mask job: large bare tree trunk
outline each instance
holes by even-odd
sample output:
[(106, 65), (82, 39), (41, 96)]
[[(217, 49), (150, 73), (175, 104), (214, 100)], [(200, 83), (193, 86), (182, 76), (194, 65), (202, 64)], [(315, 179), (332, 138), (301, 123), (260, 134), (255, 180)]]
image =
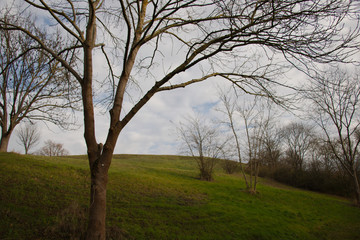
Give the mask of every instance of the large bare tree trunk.
[(89, 219), (86, 239), (89, 240), (102, 240), (106, 239), (106, 227), (105, 223), (106, 217), (106, 195), (107, 191), (106, 188), (108, 180), (108, 167), (102, 162), (106, 162), (103, 155), (95, 161), (91, 169), (91, 193), (89, 215)]
[(84, 136), (88, 151), (88, 157), (91, 176), (90, 204), (88, 225), (86, 239), (89, 240), (106, 240), (106, 226), (105, 222), (106, 218), (106, 188), (108, 180), (108, 170), (110, 165), (114, 147), (113, 146), (107, 154), (103, 154), (102, 144), (97, 144), (95, 133), (95, 124), (92, 87), (93, 75), (93, 65), (92, 52), (95, 45), (96, 37), (96, 23), (95, 10), (99, 1), (89, 2), (90, 8), (89, 20), (86, 29), (86, 40), (84, 46), (84, 77), (81, 84), (84, 113)]
[(0, 152), (7, 152), (8, 148), (9, 141), (11, 136), (11, 133), (7, 133), (3, 135), (0, 141)]
[(91, 199), (90, 212), (89, 216), (87, 233), (86, 240), (102, 240), (106, 239), (106, 228), (105, 224), (106, 216), (106, 194), (107, 174), (104, 176), (97, 176), (92, 174), (91, 181), (92, 186), (91, 187), (91, 195), (92, 195)]

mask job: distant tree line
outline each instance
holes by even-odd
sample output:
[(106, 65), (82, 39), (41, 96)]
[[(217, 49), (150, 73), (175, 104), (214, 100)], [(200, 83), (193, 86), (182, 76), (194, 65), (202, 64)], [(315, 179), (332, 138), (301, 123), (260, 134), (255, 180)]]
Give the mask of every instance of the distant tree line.
[[(258, 176), (271, 178), (278, 181), (292, 186), (310, 190), (333, 194), (348, 197), (355, 197), (356, 187), (351, 176), (346, 171), (336, 159), (335, 155), (332, 151), (330, 146), (324, 138), (319, 137), (320, 133), (312, 127), (303, 123), (293, 122), (278, 130), (279, 137), (278, 141), (278, 145), (275, 145), (271, 148), (264, 148), (262, 154), (260, 171)], [(357, 165), (356, 174), (360, 175), (360, 169)], [(276, 153), (271, 156), (271, 152)]]
[(44, 145), (36, 154), (40, 155), (49, 156), (65, 156), (69, 154), (69, 153), (63, 146), (63, 144), (55, 142), (51, 140), (46, 140), (48, 141), (45, 141)]

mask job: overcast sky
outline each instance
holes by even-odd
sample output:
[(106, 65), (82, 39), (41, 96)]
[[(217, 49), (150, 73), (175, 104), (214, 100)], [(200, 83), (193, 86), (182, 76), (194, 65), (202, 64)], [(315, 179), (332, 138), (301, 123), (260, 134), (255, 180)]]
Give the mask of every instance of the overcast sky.
[[(210, 117), (215, 117), (216, 113), (215, 109), (218, 102), (217, 90), (219, 86), (223, 87), (227, 84), (217, 79), (213, 79), (204, 82), (189, 86), (183, 89), (161, 92), (156, 94), (137, 114), (129, 123), (121, 133), (115, 149), (115, 153), (144, 154), (178, 154), (177, 140), (174, 123), (178, 122), (184, 117), (192, 113), (194, 110), (206, 114)], [(86, 148), (83, 133), (82, 111), (76, 114), (79, 126), (78, 130), (69, 131), (65, 131), (52, 124), (37, 123), (41, 133), (41, 141), (32, 151), (38, 150), (42, 146), (45, 141), (49, 139), (56, 142), (62, 143), (67, 150), (73, 155), (86, 154)], [(96, 122), (96, 129), (97, 141), (104, 143), (109, 123), (109, 116), (108, 111), (102, 114), (101, 111), (97, 111)], [(104, 68), (97, 68), (94, 72), (96, 78), (100, 79), (107, 75), (104, 66), (104, 58), (95, 56), (95, 61), (94, 66), (101, 66)], [(8, 151), (24, 152), (23, 147), (17, 142), (16, 129), (10, 141)], [(304, 80), (304, 76), (295, 71), (291, 71), (284, 78), (289, 82), (300, 82)], [(165, 64), (178, 61), (175, 53), (171, 55), (165, 60), (161, 64)], [(192, 78), (191, 73), (185, 73), (185, 77), (190, 76)], [(198, 69), (191, 69), (195, 73)], [(147, 91), (146, 87), (142, 90)], [(8, 0), (3, 2), (12, 2)]]
[[(218, 87), (225, 88), (227, 83), (218, 79), (213, 79), (208, 81), (189, 86), (183, 89), (161, 92), (154, 96), (135, 116), (124, 129), (121, 133), (115, 149), (115, 153), (138, 154), (164, 154), (168, 155), (179, 154), (179, 144), (176, 132), (176, 124), (187, 116), (192, 115), (196, 112), (205, 115), (209, 118), (214, 119), (220, 119), (221, 114), (216, 110), (221, 104), (218, 98)], [(83, 133), (82, 112), (77, 112), (76, 115), (80, 126), (78, 130), (65, 131), (50, 123), (45, 124), (40, 122), (36, 123), (41, 132), (41, 140), (37, 146), (32, 149), (33, 152), (43, 146), (43, 142), (49, 139), (56, 142), (62, 143), (67, 150), (73, 155), (86, 154), (86, 148)], [(98, 141), (104, 143), (107, 132), (109, 121), (109, 114), (106, 112), (102, 114), (98, 113), (96, 119), (96, 133)], [(9, 150), (24, 153), (23, 147), (18, 142), (15, 131), (10, 141)], [(295, 74), (295, 71), (288, 74), (294, 77), (293, 81), (303, 81), (304, 77), (300, 74)], [(283, 124), (289, 121), (282, 119)], [(289, 113), (286, 117), (289, 118)]]
[[(193, 111), (210, 112), (210, 117), (215, 110), (214, 106), (217, 102), (217, 85), (222, 82), (211, 81), (202, 83), (182, 89), (159, 93), (152, 98), (129, 123), (121, 133), (114, 153), (151, 154), (178, 154), (177, 140), (174, 124)], [(47, 139), (64, 144), (64, 147), (72, 154), (86, 154), (86, 148), (83, 136), (82, 112), (77, 113), (78, 122), (81, 126), (78, 130), (70, 131), (65, 131), (52, 124), (37, 123), (41, 132), (41, 141), (33, 150), (40, 148)], [(106, 111), (103, 115), (99, 113), (96, 119), (96, 128), (97, 140), (104, 143), (109, 123), (109, 115)], [(23, 149), (17, 142), (16, 131), (10, 141), (9, 150), (24, 153)]]
[[(217, 100), (217, 85), (221, 83), (212, 80), (205, 83), (201, 83), (182, 89), (175, 90), (168, 92), (161, 92), (155, 95), (137, 114), (128, 124), (121, 133), (115, 149), (115, 153), (152, 154), (177, 154), (178, 152), (174, 123), (178, 122), (182, 117), (192, 112), (194, 109), (198, 111), (209, 111), (209, 108), (215, 104)], [(42, 147), (44, 142), (49, 139), (56, 142), (62, 143), (67, 150), (72, 154), (86, 154), (86, 147), (83, 135), (83, 121), (82, 112), (77, 112), (76, 115), (80, 126), (77, 130), (69, 131), (65, 131), (50, 123), (45, 124), (41, 122), (36, 123), (41, 133), (41, 142), (29, 152), (35, 151)], [(109, 113), (98, 110), (96, 117), (96, 131), (97, 141), (104, 143), (109, 125)], [(94, 77), (98, 79), (103, 79), (107, 74), (107, 69), (106, 62), (102, 54), (95, 55), (94, 60)], [(8, 150), (23, 153), (23, 148), (18, 142), (15, 129), (9, 144)], [(38, 21), (43, 21), (43, 12), (35, 12)], [(174, 58), (167, 61), (163, 60), (165, 64), (178, 61), (174, 52)], [(13, 0), (1, 0), (0, 7), (4, 4), (13, 2)], [(161, 46), (166, 47), (167, 42), (163, 42)], [(147, 91), (147, 86), (143, 86), (143, 91)], [(101, 36), (101, 32), (97, 35)], [(166, 65), (163, 69), (167, 69)]]

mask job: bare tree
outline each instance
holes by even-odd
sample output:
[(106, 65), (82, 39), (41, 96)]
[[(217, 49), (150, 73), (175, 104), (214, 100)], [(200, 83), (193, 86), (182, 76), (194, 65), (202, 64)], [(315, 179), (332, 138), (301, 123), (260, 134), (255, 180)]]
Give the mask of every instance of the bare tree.
[(252, 193), (256, 193), (257, 189), (258, 177), (261, 164), (261, 160), (264, 156), (265, 151), (264, 148), (264, 136), (267, 131), (264, 130), (270, 121), (271, 117), (270, 111), (265, 111), (267, 103), (263, 102), (259, 99), (255, 97), (251, 103), (245, 104), (242, 106), (238, 106), (238, 110), (237, 110), (240, 114), (243, 121), (244, 125), (246, 140), (244, 141), (244, 145), (249, 173), (248, 190)]
[[(38, 47), (36, 41), (24, 33), (20, 32), (16, 32), (0, 29), (0, 125), (1, 129), (0, 148), (0, 152), (6, 152), (11, 135), (17, 125), (25, 119), (30, 120), (35, 120), (50, 121), (59, 126), (65, 126), (70, 122), (68, 116), (69, 114), (62, 110), (71, 106), (70, 101), (75, 101), (76, 97), (72, 98), (69, 102), (69, 87), (64, 80), (66, 74), (57, 61), (52, 61), (49, 57), (49, 53), (43, 50)], [(31, 29), (34, 23), (30, 17), (24, 20), (14, 19), (15, 23)], [(61, 43), (44, 38), (45, 32), (37, 32), (42, 39), (56, 48)]]
[(222, 156), (223, 151), (226, 144), (226, 139), (222, 139), (219, 131), (217, 127), (209, 123), (205, 118), (197, 117), (190, 117), (186, 119), (185, 118), (185, 122), (180, 123), (177, 128), (179, 136), (183, 144), (183, 148), (184, 152), (189, 154), (196, 160), (198, 168), (200, 172), (200, 180), (213, 181), (213, 173), (214, 167), (219, 157)]
[(28, 154), (29, 150), (33, 147), (39, 142), (40, 138), (40, 134), (39, 130), (35, 124), (26, 124), (18, 129), (17, 134), (18, 140), (19, 142), (18, 143), (24, 147), (25, 153), (26, 154)]
[(353, 181), (357, 203), (360, 207), (360, 196), (359, 173), (360, 163), (359, 158), (360, 130), (360, 113), (359, 109), (360, 97), (360, 81), (358, 72), (351, 74), (339, 68), (332, 68), (325, 72), (313, 77), (306, 96), (312, 103), (314, 107), (313, 117), (326, 136), (326, 144), (331, 151), (333, 156), (341, 165), (351, 177)]
[[(312, 176), (313, 180), (311, 184), (316, 186), (321, 184), (330, 186), (334, 185), (330, 179), (335, 177), (342, 176), (343, 179), (347, 179), (346, 173), (344, 177), (344, 169), (340, 165), (336, 159), (335, 155), (334, 155), (330, 145), (327, 140), (322, 137), (317, 137), (317, 139), (312, 145), (310, 149), (311, 159), (307, 165), (306, 171)], [(327, 181), (320, 178), (327, 179)], [(320, 182), (323, 181), (323, 183)]]
[(69, 153), (65, 148), (64, 150), (63, 144), (59, 143), (57, 143), (51, 140), (47, 140), (44, 144), (44, 146), (40, 149), (38, 153), (39, 155), (50, 156), (65, 156), (69, 154)]
[(305, 162), (306, 157), (309, 152), (312, 145), (314, 144), (315, 140), (312, 128), (308, 125), (301, 123), (290, 123), (281, 130), (281, 136), (284, 144), (285, 150), (285, 154), (286, 154), (285, 158), (288, 164), (293, 167), (296, 171), (300, 171), (304, 170)]
[[(260, 165), (268, 161), (270, 165), (275, 164), (279, 157), (280, 153), (279, 148), (280, 144), (277, 137), (273, 135), (273, 122), (274, 118), (271, 104), (257, 97), (245, 99), (235, 94), (230, 88), (229, 90), (220, 94), (220, 99), (223, 107), (218, 110), (225, 115), (226, 119), (225, 123), (229, 128), (233, 137), (234, 146), (236, 158), (239, 163), (240, 167), (247, 188), (251, 193), (256, 193), (256, 189), (257, 181)], [(245, 173), (244, 163), (247, 162), (249, 173), (248, 177)]]
[(274, 117), (269, 118), (268, 121), (264, 122), (263, 131), (262, 141), (263, 147), (262, 157), (261, 161), (262, 165), (266, 166), (270, 169), (275, 169), (278, 164), (279, 161), (282, 153), (281, 148), (281, 141), (280, 132), (279, 130), (275, 125), (273, 121), (279, 119)]
[[(81, 87), (84, 118), (84, 135), (87, 147), (91, 178), (90, 210), (87, 239), (105, 239), (106, 195), (106, 187), (108, 180), (108, 171), (119, 134), (144, 105), (158, 92), (180, 88), (215, 77), (227, 80), (247, 92), (274, 96), (273, 88), (278, 84), (282, 85), (278, 78), (273, 78), (274, 73), (283, 69), (280, 63), (274, 64), (275, 55), (291, 61), (297, 67), (306, 67), (310, 60), (319, 62), (342, 61), (357, 46), (354, 40), (358, 34), (359, 28), (354, 31), (344, 31), (343, 23), (350, 12), (355, 11), (352, 1), (335, 0), (269, 1), (228, 0), (224, 1), (178, 0), (107, 1), (93, 0), (84, 1), (18, 0), (22, 5), (21, 14), (31, 11), (40, 11), (46, 20), (38, 24), (37, 28), (45, 25), (49, 34), (61, 33), (63, 41), (61, 50), (55, 49), (29, 28), (12, 22), (0, 16), (0, 28), (9, 31), (21, 31), (38, 42), (38, 46), (49, 54), (77, 79)], [(104, 61), (109, 63), (109, 92), (107, 100), (110, 111), (110, 121), (108, 134), (104, 145), (98, 143), (95, 133), (94, 103), (96, 99), (94, 94), (93, 61), (94, 53), (104, 53)], [(134, 81), (139, 85), (144, 83), (145, 91), (128, 111), (124, 110), (124, 102), (127, 98), (125, 92)], [(68, 62), (75, 48), (82, 52), (77, 55), (83, 66), (72, 67)], [(192, 71), (193, 78), (189, 79), (186, 71)], [(107, 82), (99, 80), (102, 86)]]
[(231, 94), (231, 90), (227, 92), (221, 92), (220, 95), (220, 99), (222, 103), (223, 107), (218, 110), (223, 113), (227, 119), (228, 120), (224, 122), (228, 125), (231, 130), (235, 144), (234, 150), (235, 148), (236, 150), (236, 158), (239, 163), (240, 169), (247, 187), (247, 189), (251, 189), (250, 188), (245, 172), (244, 166), (242, 161), (241, 148), (241, 144), (238, 131), (238, 127), (236, 124), (237, 120), (235, 114), (238, 113), (238, 105), (236, 99), (235, 100)]

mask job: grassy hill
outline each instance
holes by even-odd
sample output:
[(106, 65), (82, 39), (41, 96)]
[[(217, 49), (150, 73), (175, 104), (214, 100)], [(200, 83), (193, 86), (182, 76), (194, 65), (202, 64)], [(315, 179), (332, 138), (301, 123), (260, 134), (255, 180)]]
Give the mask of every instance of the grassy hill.
[[(284, 187), (272, 187), (264, 180), (258, 185), (259, 194), (251, 195), (243, 191), (245, 185), (240, 176), (235, 174), (230, 176), (217, 169), (214, 182), (204, 182), (196, 179), (197, 173), (194, 161), (189, 158), (173, 156), (121, 155), (114, 157), (109, 175), (108, 194), (108, 215), (107, 222), (109, 239), (260, 239), (360, 239), (360, 209), (352, 206), (350, 201), (330, 196)], [(79, 239), (85, 231), (89, 193), (88, 164), (85, 156), (72, 156), (64, 158), (53, 158), (12, 154), (0, 154), (0, 239)]]

